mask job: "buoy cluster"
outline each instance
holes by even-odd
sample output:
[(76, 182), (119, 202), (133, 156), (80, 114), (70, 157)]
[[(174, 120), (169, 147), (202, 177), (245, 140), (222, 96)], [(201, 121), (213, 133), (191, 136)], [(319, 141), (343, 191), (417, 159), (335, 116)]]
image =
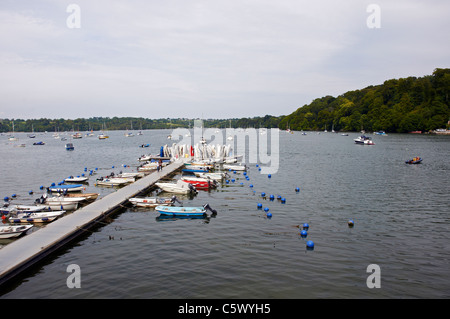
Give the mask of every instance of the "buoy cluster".
[[(280, 194), (268, 194), (265, 192), (261, 192), (258, 197), (263, 200), (267, 200), (270, 202), (274, 202), (275, 200), (282, 205), (287, 203), (286, 197)], [(262, 203), (262, 201), (258, 201), (256, 205), (258, 210), (263, 210), (266, 215), (267, 219), (271, 219), (273, 216), (271, 211), (270, 213), (270, 208)], [(308, 235), (309, 225), (308, 223), (304, 223), (300, 229), (299, 234), (302, 239), (306, 239)], [(306, 240), (306, 250), (314, 250), (314, 242), (311, 240)], [(294, 189), (295, 193), (300, 193), (300, 187), (296, 186)], [(268, 174), (266, 178), (270, 179), (272, 178), (272, 174)], [(256, 166), (260, 172), (261, 168), (257, 163)], [(254, 188), (254, 184), (250, 184), (249, 187)]]

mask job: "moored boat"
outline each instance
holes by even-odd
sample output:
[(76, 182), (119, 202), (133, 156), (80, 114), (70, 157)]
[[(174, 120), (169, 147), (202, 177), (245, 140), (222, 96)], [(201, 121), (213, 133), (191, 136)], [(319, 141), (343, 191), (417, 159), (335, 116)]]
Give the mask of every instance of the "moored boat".
[(33, 227), (33, 225), (0, 225), (0, 239), (5, 239), (18, 237), (26, 233), (29, 229)]
[(76, 182), (80, 183), (85, 182), (90, 178), (83, 176), (79, 176), (73, 177), (75, 176), (69, 176), (68, 178), (64, 179), (64, 182)]
[(179, 180), (175, 183), (167, 182), (159, 182), (155, 183), (156, 186), (160, 188), (164, 191), (172, 193), (185, 194), (190, 194), (197, 193), (197, 191), (195, 187), (189, 183), (186, 182), (181, 180)]
[(216, 181), (209, 178), (194, 177), (190, 177), (184, 176), (180, 179), (183, 181), (191, 184), (197, 188), (198, 189), (206, 189), (215, 188), (217, 187), (217, 183)]
[(74, 184), (70, 185), (61, 185), (48, 187), (48, 190), (52, 192), (57, 192), (61, 193), (70, 192), (80, 192), (85, 189), (84, 185), (80, 184)]
[(237, 171), (245, 171), (247, 169), (246, 165), (242, 165), (238, 164), (237, 165), (227, 164), (223, 164), (222, 168), (226, 170)]
[(218, 213), (207, 204), (203, 205), (205, 206), (194, 207), (164, 206), (159, 206), (155, 207), (155, 210), (159, 212), (159, 213), (163, 215), (176, 216), (202, 216), (206, 215), (206, 213), (207, 209), (211, 211), (214, 215)]
[(66, 211), (62, 210), (62, 211), (37, 212), (30, 212), (18, 213), (13, 216), (9, 217), (10, 222), (15, 223), (43, 223), (50, 222), (63, 215)]
[(175, 196), (170, 197), (172, 198), (152, 197), (134, 198), (130, 198), (129, 200), (134, 206), (141, 207), (149, 207), (164, 206), (168, 206), (173, 205), (175, 201), (178, 201)]
[(132, 182), (130, 179), (126, 178), (120, 178), (114, 177), (110, 178), (106, 178), (100, 177), (102, 178), (97, 179), (95, 184), (97, 185), (110, 186), (122, 186), (131, 182)]

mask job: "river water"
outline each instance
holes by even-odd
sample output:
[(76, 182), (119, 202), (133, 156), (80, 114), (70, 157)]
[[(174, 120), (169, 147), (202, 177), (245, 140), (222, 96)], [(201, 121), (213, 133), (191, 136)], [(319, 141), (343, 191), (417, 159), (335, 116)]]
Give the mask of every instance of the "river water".
[[(257, 298), (281, 299), (302, 298), (450, 298), (449, 176), (450, 168), (450, 137), (407, 134), (390, 134), (386, 136), (373, 136), (375, 146), (356, 145), (352, 140), (358, 136), (355, 132), (345, 136), (333, 133), (315, 132), (289, 134), (279, 131), (279, 170), (270, 177), (259, 172), (256, 163), (248, 163), (248, 181), (240, 171), (231, 175), (229, 182), (210, 192), (201, 191), (193, 198), (181, 198), (185, 206), (198, 206), (207, 203), (219, 213), (214, 217), (203, 219), (161, 219), (153, 209), (125, 209), (111, 220), (52, 257), (28, 274), (13, 288), (3, 293), (4, 298)], [(140, 154), (158, 153), (160, 146), (168, 143), (169, 130), (148, 130), (142, 136), (124, 137), (124, 132), (109, 132), (109, 140), (99, 140), (95, 137), (73, 140), (76, 149), (71, 152), (65, 150), (63, 141), (53, 138), (50, 132), (29, 140), (23, 132), (18, 143), (26, 143), (26, 147), (16, 147), (3, 136), (0, 145), (2, 155), (0, 195), (5, 196), (17, 195), (16, 202), (30, 202), (42, 193), (39, 187), (57, 183), (69, 175), (79, 175), (97, 167), (96, 176), (114, 172), (135, 170)], [(81, 288), (68, 289), (66, 281), (69, 275), (67, 266), (77, 264), (81, 271)], [(92, 176), (85, 192), (96, 191), (103, 197), (115, 189), (95, 187)], [(425, 160), (419, 165), (406, 165), (405, 160), (419, 155)], [(303, 223), (310, 224), (306, 239), (299, 236)], [(257, 202), (268, 208), (273, 216), (269, 219), (263, 209), (257, 209)], [(270, 194), (285, 198), (286, 202), (268, 199)], [(314, 241), (314, 250), (305, 249), (307, 240)], [(380, 272), (375, 274), (367, 267), (378, 264)], [(369, 288), (368, 279), (380, 284), (379, 288)], [(31, 145), (40, 140), (47, 144), (39, 146)], [(144, 143), (151, 143), (150, 148), (139, 148)], [(354, 221), (354, 227), (347, 226), (350, 219)], [(266, 199), (261, 197), (262, 191), (268, 195)]]

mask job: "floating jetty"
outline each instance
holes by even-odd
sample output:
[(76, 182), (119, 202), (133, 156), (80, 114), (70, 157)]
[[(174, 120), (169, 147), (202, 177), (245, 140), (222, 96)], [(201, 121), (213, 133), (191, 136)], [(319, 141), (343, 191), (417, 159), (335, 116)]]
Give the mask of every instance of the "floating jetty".
[(156, 171), (80, 209), (53, 222), (38, 230), (7, 245), (0, 249), (0, 286), (12, 280), (34, 265), (53, 253), (79, 237), (86, 234), (87, 230), (99, 226), (99, 222), (112, 214), (117, 212), (124, 207), (128, 203), (128, 199), (139, 195), (148, 191), (157, 181), (174, 173), (180, 169), (184, 164), (184, 160), (177, 160), (166, 166), (160, 171)]

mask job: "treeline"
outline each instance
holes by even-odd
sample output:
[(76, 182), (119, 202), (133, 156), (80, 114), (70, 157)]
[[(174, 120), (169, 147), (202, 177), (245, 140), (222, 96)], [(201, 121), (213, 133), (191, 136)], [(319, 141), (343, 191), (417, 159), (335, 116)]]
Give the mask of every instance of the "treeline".
[[(357, 131), (361, 130), (395, 132), (426, 131), (449, 127), (448, 122), (450, 118), (450, 69), (438, 69), (431, 75), (417, 78), (413, 77), (387, 80), (382, 85), (370, 86), (360, 90), (350, 91), (337, 97), (327, 96), (316, 99), (311, 103), (299, 108), (288, 116), (278, 116), (267, 115), (263, 117), (223, 119), (203, 119), (204, 128), (275, 128), (297, 130), (314, 130)], [(17, 132), (71, 131), (130, 130), (190, 128), (194, 127), (194, 119), (180, 118), (174, 119), (170, 118), (156, 119), (129, 117), (92, 117), (94, 118), (64, 119), (0, 119), (0, 132), (11, 132), (13, 128)]]
[(362, 130), (371, 131), (401, 132), (420, 131), (427, 131), (447, 127), (450, 116), (449, 98), (450, 92), (450, 69), (435, 69), (432, 75), (417, 78), (412, 77), (388, 80), (381, 85), (368, 87), (361, 90), (350, 91), (337, 97), (327, 96), (316, 99), (311, 103), (300, 108), (291, 114), (281, 119), (279, 126), (282, 130), (288, 128), (295, 130), (326, 130), (358, 131)]
[[(173, 119), (166, 118), (162, 119), (154, 119), (130, 117), (94, 117), (86, 119), (82, 118), (74, 119), (49, 119), (45, 118), (37, 119), (0, 119), (0, 132), (12, 132), (14, 127), (14, 132), (56, 132), (74, 131), (76, 132), (110, 130), (132, 130), (189, 128), (194, 128), (194, 119), (179, 118)], [(226, 119), (206, 119), (202, 121), (205, 128), (213, 127), (214, 128), (228, 128), (251, 127), (258, 128), (262, 127), (273, 128), (278, 127), (279, 122), (279, 118), (273, 116), (267, 115), (263, 117)]]

